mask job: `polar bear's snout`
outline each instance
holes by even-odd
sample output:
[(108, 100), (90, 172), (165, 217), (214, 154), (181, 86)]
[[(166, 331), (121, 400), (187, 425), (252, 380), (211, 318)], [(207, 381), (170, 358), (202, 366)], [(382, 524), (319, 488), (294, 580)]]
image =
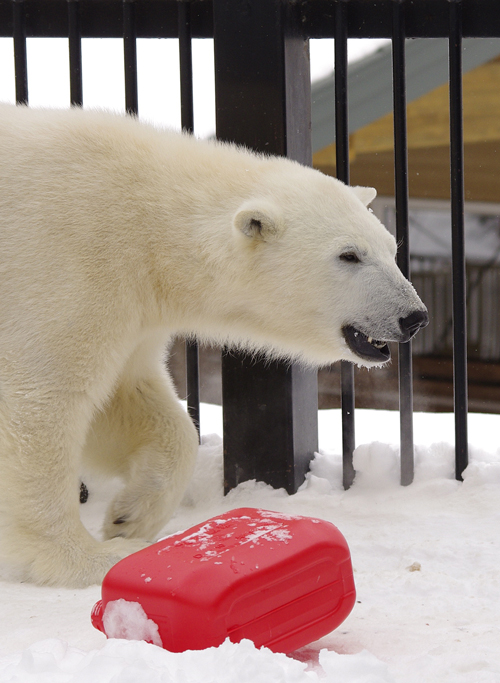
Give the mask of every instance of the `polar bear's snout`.
[(401, 341), (406, 342), (413, 338), (420, 329), (427, 326), (429, 322), (429, 319), (427, 311), (417, 310), (411, 313), (407, 316), (398, 320), (404, 337)]
[(384, 363), (390, 360), (391, 354), (387, 341), (396, 341), (400, 343), (405, 343), (415, 336), (420, 329), (428, 325), (429, 321), (427, 310), (418, 309), (413, 311), (407, 316), (399, 318), (400, 333), (396, 335), (391, 335), (391, 339), (377, 339), (364, 333), (359, 329), (352, 325), (345, 325), (342, 329), (342, 333), (349, 348), (358, 358), (377, 364)]

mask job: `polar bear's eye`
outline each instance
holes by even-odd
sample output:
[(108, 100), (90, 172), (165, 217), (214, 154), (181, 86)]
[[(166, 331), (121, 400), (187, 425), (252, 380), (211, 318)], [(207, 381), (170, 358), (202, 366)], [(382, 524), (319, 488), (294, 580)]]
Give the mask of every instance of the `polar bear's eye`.
[(355, 252), (348, 251), (350, 252), (345, 252), (339, 255), (340, 260), (350, 263), (357, 263), (361, 262), (358, 256)]

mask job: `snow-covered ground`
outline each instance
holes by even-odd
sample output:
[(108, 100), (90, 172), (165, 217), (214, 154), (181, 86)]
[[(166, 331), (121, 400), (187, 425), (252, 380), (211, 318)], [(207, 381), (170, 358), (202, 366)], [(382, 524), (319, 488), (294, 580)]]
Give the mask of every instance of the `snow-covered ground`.
[[(398, 415), (392, 412), (357, 411), (356, 483), (347, 493), (341, 487), (339, 411), (320, 412), (320, 452), (302, 489), (293, 497), (256, 482), (247, 482), (223, 498), (222, 479), (221, 410), (205, 404), (202, 415), (203, 438), (197, 470), (180, 509), (164, 530), (165, 534), (184, 529), (217, 514), (238, 507), (249, 506), (328, 519), (340, 529), (351, 546), (358, 600), (350, 616), (335, 632), (289, 656), (256, 649), (248, 640), (236, 645), (227, 641), (217, 649), (174, 654), (143, 642), (108, 640), (90, 625), (90, 610), (101, 594), (98, 586), (82, 590), (49, 589), (5, 581), (0, 582), (0, 682), (74, 683), (316, 683), (500, 683), (500, 416), (470, 415), (471, 460), (462, 484), (454, 480), (452, 415), (415, 414), (416, 474), (413, 485), (403, 488), (398, 485)], [(88, 479), (91, 497), (82, 508), (83, 521), (93, 532), (98, 530), (109, 486)]]

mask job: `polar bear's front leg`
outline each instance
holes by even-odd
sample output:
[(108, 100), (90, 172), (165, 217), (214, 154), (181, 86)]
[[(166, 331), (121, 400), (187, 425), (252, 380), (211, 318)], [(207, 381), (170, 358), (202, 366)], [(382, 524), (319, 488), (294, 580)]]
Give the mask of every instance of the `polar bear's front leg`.
[(107, 571), (122, 558), (146, 545), (145, 541), (118, 539), (101, 543), (90, 535), (81, 523), (79, 514), (78, 477), (81, 447), (91, 410), (89, 401), (82, 395), (32, 390), (17, 392), (21, 398), (0, 402), (1, 473), (0, 482), (0, 513), (1, 527), (0, 558), (19, 571), (21, 577), (39, 584), (74, 587), (82, 587), (101, 582)]
[(108, 461), (104, 465), (113, 472), (125, 477), (125, 486), (111, 504), (106, 514), (103, 529), (104, 537), (108, 539), (118, 537), (155, 539), (180, 502), (193, 471), (198, 448), (197, 433), (190, 419), (180, 404), (166, 372), (161, 371), (146, 378), (131, 380), (127, 378), (122, 382), (106, 410), (96, 421), (93, 431), (96, 441), (102, 436), (109, 449), (100, 455)]

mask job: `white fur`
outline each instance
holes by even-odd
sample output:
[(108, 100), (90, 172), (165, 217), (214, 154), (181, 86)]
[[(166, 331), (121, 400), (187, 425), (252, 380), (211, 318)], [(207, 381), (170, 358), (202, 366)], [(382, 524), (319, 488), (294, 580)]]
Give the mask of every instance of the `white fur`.
[[(192, 471), (197, 450), (196, 432), (179, 404), (164, 364), (164, 349), (171, 335), (186, 334), (314, 364), (327, 364), (342, 358), (361, 362), (348, 348), (340, 331), (344, 324), (353, 324), (378, 339), (398, 339), (398, 318), (423, 305), (395, 265), (395, 241), (364, 205), (374, 197), (372, 189), (349, 189), (336, 180), (287, 160), (261, 157), (228, 145), (200, 142), (187, 136), (158, 130), (128, 118), (98, 112), (33, 110), (2, 105), (0, 109), (0, 500), (3, 557), (22, 569), (25, 578), (39, 583), (80, 586), (100, 581), (111, 565), (156, 536), (178, 504)], [(104, 542), (95, 541), (79, 522), (79, 472), (84, 461), (106, 473), (122, 475), (126, 486), (111, 504), (104, 523)], [(338, 256), (347, 249), (358, 252), (363, 264), (344, 264)]]

